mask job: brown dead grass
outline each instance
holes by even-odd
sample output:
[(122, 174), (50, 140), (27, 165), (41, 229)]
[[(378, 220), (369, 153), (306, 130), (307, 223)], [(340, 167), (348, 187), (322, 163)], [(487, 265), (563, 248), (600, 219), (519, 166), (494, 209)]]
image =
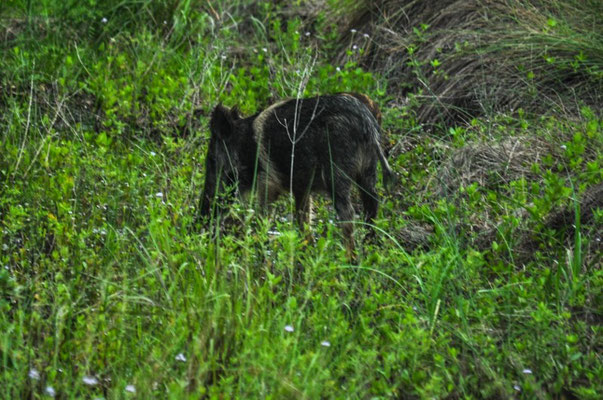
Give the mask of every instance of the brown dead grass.
[(523, 177), (529, 180), (535, 180), (539, 177), (532, 171), (531, 166), (540, 162), (543, 156), (551, 153), (551, 144), (539, 139), (528, 137), (510, 137), (497, 143), (488, 142), (473, 144), (452, 151), (450, 156), (439, 169), (436, 192), (440, 195), (444, 195), (455, 192), (460, 188), (475, 183), (482, 187), (493, 189)]
[[(602, 104), (603, 82), (601, 71), (603, 67), (601, 44), (603, 37), (602, 20), (595, 15), (603, 15), (603, 3), (592, 1), (576, 2), (571, 0), (547, 2), (532, 0), (382, 0), (365, 2), (348, 23), (338, 58), (345, 59), (348, 45), (356, 40), (360, 34), (349, 32), (352, 28), (372, 36), (361, 59), (364, 66), (385, 76), (388, 80), (390, 94), (402, 99), (412, 94), (417, 103), (416, 114), (419, 122), (426, 124), (468, 120), (475, 116), (494, 111), (522, 108), (542, 112), (553, 110), (573, 114), (583, 102), (595, 107)], [(584, 62), (572, 65), (577, 57), (584, 57)], [(437, 59), (440, 65), (435, 67), (430, 63)], [(418, 67), (412, 67), (413, 60), (419, 63)]]

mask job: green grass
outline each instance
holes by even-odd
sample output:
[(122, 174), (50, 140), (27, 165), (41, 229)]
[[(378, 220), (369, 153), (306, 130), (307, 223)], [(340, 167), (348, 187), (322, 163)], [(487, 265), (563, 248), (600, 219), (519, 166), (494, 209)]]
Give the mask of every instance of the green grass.
[[(597, 250), (602, 212), (595, 210), (594, 221), (578, 221), (564, 233), (547, 226), (547, 216), (566, 207), (579, 217), (583, 192), (602, 181), (602, 126), (599, 111), (584, 106), (580, 115), (548, 116), (497, 113), (474, 119), (472, 123), (428, 133), (412, 119), (412, 109), (387, 103), (387, 80), (360, 67), (354, 52), (340, 69), (331, 61), (339, 33), (330, 16), (340, 2), (328, 2), (311, 23), (280, 8), (247, 1), (201, 3), (192, 1), (67, 3), (14, 1), (0, 11), (0, 289), (0, 398), (143, 398), (597, 398), (603, 391), (601, 349), (601, 257)], [(400, 176), (393, 194), (383, 198), (375, 243), (362, 243), (359, 264), (349, 264), (329, 201), (319, 201), (312, 244), (295, 226), (285, 200), (260, 217), (243, 202), (235, 203), (223, 230), (196, 230), (193, 222), (204, 174), (208, 114), (218, 101), (253, 113), (281, 97), (343, 91), (363, 91), (379, 101), (394, 149), (389, 160)], [(528, 138), (539, 152), (527, 153), (521, 168), (511, 165), (475, 180), (453, 171), (453, 190), (441, 195), (439, 178), (455, 152), (474, 146)], [(410, 247), (407, 232), (427, 227), (421, 246)]]

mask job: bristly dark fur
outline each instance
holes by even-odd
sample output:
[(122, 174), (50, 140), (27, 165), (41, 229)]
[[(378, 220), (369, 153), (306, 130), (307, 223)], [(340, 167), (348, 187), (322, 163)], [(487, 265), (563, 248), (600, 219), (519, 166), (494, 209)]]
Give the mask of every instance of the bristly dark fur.
[(354, 215), (351, 199), (352, 186), (358, 187), (363, 205), (366, 221), (371, 222), (377, 215), (378, 199), (375, 189), (377, 177), (377, 163), (381, 163), (384, 182), (390, 182), (394, 176), (380, 146), (380, 127), (376, 118), (381, 118), (377, 106), (365, 95), (349, 93), (288, 100), (277, 103), (250, 117), (241, 118), (237, 112), (219, 105), (213, 111), (210, 123), (211, 136), (206, 161), (206, 178), (200, 205), (201, 216), (212, 216), (216, 210), (212, 211), (216, 194), (224, 191), (224, 185), (235, 185), (241, 193), (253, 192), (262, 206), (274, 201), (281, 194), (290, 192), (295, 198), (298, 220), (301, 225), (309, 224), (311, 216), (311, 193), (323, 193), (333, 200), (338, 216), (342, 223), (347, 247), (352, 258), (354, 251), (352, 219)]

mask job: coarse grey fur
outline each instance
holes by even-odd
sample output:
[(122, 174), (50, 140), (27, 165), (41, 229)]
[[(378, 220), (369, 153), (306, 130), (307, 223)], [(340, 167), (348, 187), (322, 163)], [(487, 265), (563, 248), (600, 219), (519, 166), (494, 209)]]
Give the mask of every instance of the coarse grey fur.
[(281, 101), (250, 117), (242, 118), (235, 109), (229, 109), (219, 105), (214, 109), (210, 122), (211, 137), (206, 160), (206, 178), (200, 205), (200, 216), (210, 216), (220, 211), (215, 202), (216, 194), (223, 192), (226, 185), (235, 185), (241, 194), (253, 192), (262, 207), (275, 200), (280, 194), (291, 193), (295, 199), (298, 223), (303, 226), (311, 222), (311, 193), (322, 193), (331, 198), (342, 225), (349, 254), (353, 257), (354, 249), (352, 220), (354, 215), (351, 199), (352, 186), (359, 188), (366, 221), (370, 222), (377, 216), (378, 198), (375, 189), (377, 178), (377, 163), (381, 163), (384, 181), (389, 184), (393, 175), (380, 144), (380, 128), (374, 114), (375, 108), (368, 109), (367, 104), (375, 104), (363, 95), (343, 93), (331, 95)]

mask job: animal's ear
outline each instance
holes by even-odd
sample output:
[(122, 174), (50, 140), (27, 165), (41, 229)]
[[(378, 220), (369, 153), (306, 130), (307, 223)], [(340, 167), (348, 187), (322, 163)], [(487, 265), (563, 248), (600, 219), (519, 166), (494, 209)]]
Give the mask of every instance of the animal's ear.
[(228, 137), (233, 131), (233, 119), (231, 110), (219, 103), (214, 109), (211, 116), (210, 123), (210, 130), (212, 134), (222, 138)]
[(233, 106), (235, 107), (231, 108), (230, 113), (233, 120), (237, 120), (242, 118), (242, 116), (238, 107), (237, 106)]

